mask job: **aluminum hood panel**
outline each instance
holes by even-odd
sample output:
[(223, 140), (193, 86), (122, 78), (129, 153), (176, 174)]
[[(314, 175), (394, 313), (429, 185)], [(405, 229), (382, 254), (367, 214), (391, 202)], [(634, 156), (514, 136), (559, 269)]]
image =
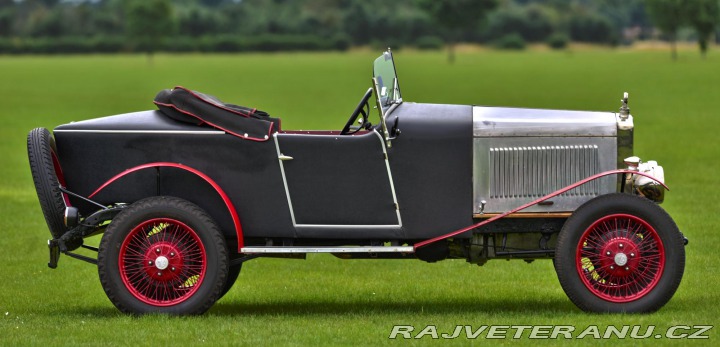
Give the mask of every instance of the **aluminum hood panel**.
[(474, 106), (473, 111), (473, 121), (474, 137), (547, 137), (551, 136), (572, 137), (612, 137), (617, 136), (617, 122), (615, 113), (599, 112), (512, 108)]

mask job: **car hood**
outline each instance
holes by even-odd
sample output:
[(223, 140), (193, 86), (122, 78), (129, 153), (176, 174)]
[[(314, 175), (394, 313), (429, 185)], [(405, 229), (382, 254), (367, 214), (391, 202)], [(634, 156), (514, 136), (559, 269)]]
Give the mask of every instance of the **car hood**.
[(615, 113), (607, 112), (573, 111), (517, 108), (473, 106), (473, 121), (474, 137), (516, 136), (520, 137), (531, 136), (537, 137), (554, 136), (595, 137), (610, 137), (617, 136), (617, 121)]

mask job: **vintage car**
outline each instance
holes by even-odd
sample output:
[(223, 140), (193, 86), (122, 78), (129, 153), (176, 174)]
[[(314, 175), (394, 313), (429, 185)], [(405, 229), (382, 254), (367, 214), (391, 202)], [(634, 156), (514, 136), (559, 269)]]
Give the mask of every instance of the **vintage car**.
[[(403, 100), (392, 54), (389, 49), (374, 61), (372, 83), (340, 131), (296, 131), (281, 129), (281, 121), (255, 109), (227, 104), (211, 96), (180, 87), (160, 92), (154, 100), (159, 109), (74, 122), (56, 127), (52, 134), (44, 128), (33, 129), (28, 136), (29, 162), (42, 211), (51, 233), (49, 267), (56, 268), (61, 253), (97, 265), (102, 286), (115, 307), (126, 313), (200, 314), (207, 310), (231, 288), (245, 262), (260, 257), (304, 258), (308, 253), (329, 253), (343, 259), (416, 259), (432, 262), (453, 258), (480, 265), (491, 259), (552, 259), (562, 288), (579, 309), (592, 312), (652, 312), (668, 302), (678, 287), (684, 271), (686, 238), (659, 204), (665, 197), (664, 169), (654, 161), (641, 162), (633, 153), (634, 123), (624, 96), (619, 112), (590, 112), (415, 103)], [(85, 238), (103, 233), (99, 248), (83, 244)], [(372, 95), (379, 117), (376, 125), (369, 122)], [(72, 252), (80, 247), (97, 252), (97, 258)]]

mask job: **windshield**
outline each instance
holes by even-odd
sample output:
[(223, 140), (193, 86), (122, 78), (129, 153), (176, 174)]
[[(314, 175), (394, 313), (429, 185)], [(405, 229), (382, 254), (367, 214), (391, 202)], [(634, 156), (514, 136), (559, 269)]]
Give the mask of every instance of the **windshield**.
[(381, 113), (384, 114), (391, 105), (399, 103), (402, 101), (395, 67), (391, 51), (389, 49), (375, 60), (373, 66), (373, 78), (375, 85), (375, 90), (378, 100), (378, 104), (381, 108)]

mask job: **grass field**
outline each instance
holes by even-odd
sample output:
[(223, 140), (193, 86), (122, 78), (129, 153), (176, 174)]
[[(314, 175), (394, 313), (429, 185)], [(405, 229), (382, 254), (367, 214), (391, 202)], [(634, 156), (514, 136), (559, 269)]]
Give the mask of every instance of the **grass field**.
[[(25, 143), (28, 130), (40, 126), (51, 128), (70, 121), (153, 108), (151, 100), (159, 89), (180, 85), (214, 94), (224, 100), (259, 108), (281, 118), (285, 129), (339, 129), (370, 83), (371, 61), (377, 54), (368, 52), (307, 54), (157, 56), (151, 67), (143, 56), (0, 57), (0, 246), (0, 345), (298, 345), (419, 345), (432, 344), (483, 345), (488, 344), (555, 345), (561, 340), (495, 340), (387, 340), (393, 324), (434, 325), (442, 332), (449, 332), (457, 325), (575, 325), (579, 331), (590, 325), (654, 325), (657, 333), (672, 325), (717, 325), (720, 308), (720, 269), (718, 265), (720, 192), (717, 187), (720, 159), (720, 56), (714, 51), (704, 61), (694, 52), (682, 52), (680, 61), (670, 61), (668, 52), (592, 51), (511, 53), (487, 51), (460, 53), (456, 65), (446, 65), (444, 53), (396, 52), (396, 58), (404, 99), (423, 102), (616, 111), (623, 91), (628, 91), (636, 127), (636, 154), (645, 159), (656, 159), (664, 166), (670, 189), (664, 205), (688, 238), (686, 275), (673, 299), (657, 313), (646, 315), (594, 315), (581, 312), (564, 296), (550, 262), (492, 261), (481, 267), (450, 260), (430, 265), (419, 261), (345, 261), (323, 255), (309, 256), (307, 261), (263, 259), (248, 262), (234, 288), (204, 316), (183, 318), (159, 316), (131, 317), (120, 314), (104, 295), (94, 266), (63, 257), (57, 270), (48, 270), (46, 241), (49, 235), (38, 205), (27, 163)], [(710, 340), (680, 341), (692, 345), (718, 345), (718, 327), (710, 330)], [(624, 342), (638, 344), (669, 345), (679, 342), (664, 338)], [(587, 345), (616, 345), (618, 341), (585, 339), (571, 342)]]

